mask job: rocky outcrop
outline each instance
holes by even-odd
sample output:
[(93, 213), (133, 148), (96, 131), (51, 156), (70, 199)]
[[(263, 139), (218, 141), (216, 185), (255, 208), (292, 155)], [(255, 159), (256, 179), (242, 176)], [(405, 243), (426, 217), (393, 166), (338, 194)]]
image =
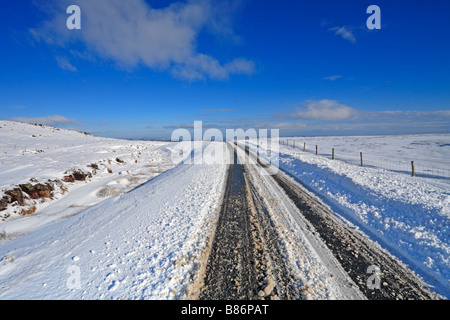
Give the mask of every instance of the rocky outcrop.
[(8, 202), (11, 203), (17, 202), (19, 205), (23, 206), (25, 203), (23, 194), (20, 188), (15, 188), (13, 189), (4, 191), (7, 197), (9, 196), (9, 198)]
[[(60, 194), (65, 194), (68, 190), (66, 183), (74, 183), (78, 181), (87, 181), (95, 175), (99, 169), (98, 164), (92, 163), (86, 166), (91, 169), (92, 172), (81, 169), (71, 169), (66, 171), (63, 178), (61, 179), (48, 180), (45, 182), (38, 183), (38, 179), (31, 178), (28, 183), (21, 184), (12, 187), (8, 190), (3, 190), (0, 194), (0, 212), (7, 210), (10, 207), (14, 207), (13, 211), (22, 215), (29, 215), (37, 211), (36, 205), (48, 200), (52, 200)], [(1, 214), (0, 218), (4, 220), (10, 216), (9, 212)], [(120, 163), (125, 163), (117, 157), (116, 161)], [(108, 172), (112, 173), (112, 171), (108, 167)]]
[(35, 199), (46, 198), (52, 199), (52, 193), (54, 190), (53, 186), (49, 183), (45, 183), (47, 184), (34, 184), (36, 185), (28, 184), (23, 184), (19, 185), (20, 189), (30, 197), (31, 199)]
[(87, 178), (91, 178), (92, 177), (92, 173), (89, 172), (85, 172), (81, 170), (74, 170), (70, 172), (66, 172), (66, 174), (69, 173), (68, 175), (64, 176), (64, 181), (66, 182), (85, 181), (86, 181)]
[[(62, 187), (61, 183), (59, 182), (49, 180), (47, 183), (32, 183), (20, 184), (19, 186), (9, 190), (5, 190), (4, 193), (5, 194), (0, 200), (0, 211), (4, 211), (10, 206), (16, 206), (23, 207), (20, 211), (20, 215), (26, 215), (34, 213), (36, 210), (36, 206), (32, 203), (26, 201), (29, 200), (39, 200), (44, 201), (47, 199), (53, 200), (53, 193), (55, 189), (55, 185)], [(61, 190), (63, 193), (64, 191), (62, 188)]]
[(3, 196), (0, 200), (0, 211), (2, 211), (6, 210), (7, 207), (10, 202), (9, 203), (10, 199), (8, 196)]

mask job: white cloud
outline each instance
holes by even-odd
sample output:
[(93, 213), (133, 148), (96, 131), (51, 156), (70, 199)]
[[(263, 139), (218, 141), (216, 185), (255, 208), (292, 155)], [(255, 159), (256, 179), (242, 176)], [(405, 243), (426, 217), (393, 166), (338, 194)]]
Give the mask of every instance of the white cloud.
[(64, 70), (68, 71), (77, 72), (77, 68), (72, 65), (68, 60), (66, 57), (58, 57), (60, 56), (56, 57), (56, 61), (57, 61), (59, 67)]
[(54, 116), (40, 117), (29, 118), (27, 117), (15, 117), (8, 119), (12, 121), (13, 121), (29, 123), (33, 123), (45, 125), (49, 126), (66, 125), (73, 125), (77, 126), (82, 124), (78, 121), (74, 119), (67, 118), (63, 116), (59, 115), (52, 115)]
[(189, 80), (201, 80), (208, 76), (212, 79), (221, 80), (227, 79), (230, 74), (252, 74), (254, 71), (254, 66), (253, 62), (243, 59), (235, 59), (231, 62), (224, 65), (221, 65), (219, 61), (212, 57), (202, 54), (196, 54), (195, 56), (189, 57), (182, 63), (175, 65), (172, 69), (171, 73), (176, 77)]
[(323, 79), (325, 80), (334, 81), (343, 77), (340, 75), (334, 75), (332, 76), (324, 77)]
[(340, 120), (347, 119), (351, 117), (357, 113), (356, 109), (340, 104), (334, 100), (330, 100), (324, 99), (317, 101), (308, 101), (303, 104), (307, 107), (305, 108), (298, 108), (289, 116), (291, 116), (297, 119), (330, 120)]
[(289, 130), (301, 130), (307, 127), (308, 126), (304, 123), (294, 122), (278, 122), (274, 123), (264, 124), (262, 127), (269, 129)]
[(450, 110), (425, 111), (417, 110), (388, 110), (386, 111), (382, 111), (374, 112), (372, 113), (376, 113), (381, 116), (385, 115), (390, 116), (415, 117), (433, 117), (440, 118), (438, 117), (446, 118), (450, 118)]
[(234, 109), (228, 108), (223, 108), (219, 109), (204, 109), (201, 111), (208, 112), (228, 112), (235, 111)]
[(350, 41), (351, 43), (355, 43), (356, 41), (356, 39), (354, 35), (346, 26), (341, 26), (343, 27), (334, 27), (329, 29), (330, 31), (334, 31), (335, 33), (335, 35), (339, 35), (340, 36), (344, 39)]
[[(244, 58), (234, 59), (224, 64), (213, 57), (196, 51), (196, 41), (200, 31), (213, 25), (215, 32), (232, 33), (229, 26), (225, 24), (228, 19), (216, 19), (220, 12), (214, 8), (215, 1), (207, 0), (191, 0), (171, 4), (164, 8), (153, 9), (143, 0), (95, 0), (63, 0), (53, 2), (53, 17), (31, 31), (35, 38), (55, 45), (66, 46), (73, 41), (81, 41), (86, 47), (87, 54), (93, 53), (102, 58), (113, 60), (119, 66), (130, 69), (140, 66), (158, 70), (169, 70), (174, 76), (189, 80), (197, 80), (207, 78), (220, 80), (225, 79), (232, 74), (252, 74), (254, 70), (254, 63)], [(82, 15), (82, 30), (67, 30), (65, 20), (68, 15), (61, 14), (70, 3), (80, 6)], [(220, 27), (220, 21), (224, 21), (222, 27)]]

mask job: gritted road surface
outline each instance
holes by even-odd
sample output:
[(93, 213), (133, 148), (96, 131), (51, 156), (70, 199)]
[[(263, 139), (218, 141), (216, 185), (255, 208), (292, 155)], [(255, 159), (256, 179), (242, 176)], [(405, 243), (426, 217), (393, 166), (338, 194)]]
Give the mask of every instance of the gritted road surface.
[[(269, 165), (261, 163), (258, 158), (253, 164), (239, 164), (236, 151), (239, 147), (234, 145), (234, 163), (229, 166), (226, 189), (203, 279), (203, 285), (197, 298), (209, 300), (299, 299), (305, 298), (304, 291), (298, 285), (299, 280), (290, 274), (279, 246), (279, 235), (270, 215), (268, 208), (264, 204), (250, 180), (249, 174), (255, 175), (256, 170), (249, 170), (251, 165), (269, 169)], [(434, 299), (438, 296), (431, 291), (409, 270), (390, 254), (376, 246), (366, 237), (360, 235), (337, 218), (333, 212), (295, 180), (279, 170), (278, 172), (266, 178), (271, 179), (282, 191), (283, 201), (290, 201), (298, 210), (290, 213), (296, 218), (304, 220), (308, 227), (324, 245), (334, 257), (362, 295), (369, 299)], [(380, 269), (374, 287), (368, 285), (374, 273), (368, 273), (372, 265)], [(246, 147), (245, 152), (246, 157), (253, 156)]]

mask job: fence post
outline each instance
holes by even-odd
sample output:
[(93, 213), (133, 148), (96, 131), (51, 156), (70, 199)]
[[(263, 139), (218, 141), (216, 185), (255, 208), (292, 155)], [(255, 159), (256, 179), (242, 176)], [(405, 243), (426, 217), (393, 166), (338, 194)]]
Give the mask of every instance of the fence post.
[(293, 148), (295, 148), (295, 139), (293, 142)]
[(304, 146), (303, 151), (307, 150), (306, 149), (306, 142), (304, 142)]
[(316, 155), (318, 155), (318, 145), (316, 145)]
[(332, 160), (336, 159), (335, 158), (335, 150), (336, 149), (332, 148)]
[(411, 161), (412, 173), (412, 177), (416, 176), (415, 175), (415, 170), (414, 161)]
[(360, 156), (361, 166), (363, 166), (363, 156), (362, 152), (360, 152)]

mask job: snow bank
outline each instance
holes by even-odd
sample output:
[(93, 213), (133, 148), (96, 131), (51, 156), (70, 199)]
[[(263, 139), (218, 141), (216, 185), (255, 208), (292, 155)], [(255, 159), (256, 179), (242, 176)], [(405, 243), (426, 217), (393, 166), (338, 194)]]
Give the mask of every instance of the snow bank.
[(107, 200), (73, 217), (14, 240), (0, 246), (0, 299), (177, 299), (182, 297), (196, 272), (201, 254), (205, 249), (208, 232), (215, 217), (222, 195), (227, 167), (223, 164), (205, 165), (191, 165), (181, 164), (131, 192)]
[[(429, 179), (420, 178), (381, 169), (367, 168), (309, 153), (296, 148), (280, 146), (280, 168), (293, 176), (318, 195), (344, 220), (360, 229), (406, 264), (435, 288), (438, 293), (450, 298), (450, 232), (450, 185)], [(385, 139), (384, 144), (389, 145), (391, 137), (377, 137), (378, 141)], [(334, 143), (338, 140), (338, 137), (331, 137)]]

